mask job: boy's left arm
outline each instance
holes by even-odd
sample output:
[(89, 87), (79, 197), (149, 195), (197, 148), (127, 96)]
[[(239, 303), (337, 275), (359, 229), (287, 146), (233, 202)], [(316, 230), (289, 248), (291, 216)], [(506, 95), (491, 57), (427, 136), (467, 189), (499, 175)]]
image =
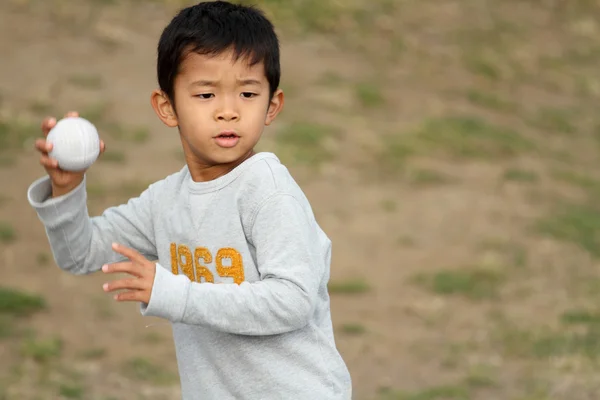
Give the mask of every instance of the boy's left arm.
[[(147, 262), (145, 269), (152, 272), (153, 283), (148, 291), (149, 300), (142, 301), (142, 315), (161, 317), (176, 323), (206, 326), (224, 332), (249, 335), (272, 335), (300, 329), (307, 324), (312, 314), (325, 267), (325, 260), (316, 226), (296, 199), (288, 194), (276, 194), (263, 203), (256, 215), (252, 228), (251, 238), (256, 250), (256, 258), (261, 280), (256, 282), (243, 282), (239, 284), (217, 284), (192, 282), (184, 275), (175, 275), (159, 265)], [(127, 288), (117, 282), (107, 290)], [(126, 300), (141, 300), (132, 296)], [(128, 272), (116, 269), (109, 272)]]

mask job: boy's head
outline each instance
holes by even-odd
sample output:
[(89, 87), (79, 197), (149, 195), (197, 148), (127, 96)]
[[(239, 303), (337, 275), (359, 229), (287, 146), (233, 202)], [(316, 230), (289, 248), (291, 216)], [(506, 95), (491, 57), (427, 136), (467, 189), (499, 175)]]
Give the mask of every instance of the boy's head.
[(260, 11), (254, 8), (221, 1), (202, 2), (181, 10), (163, 31), (158, 46), (157, 70), (159, 87), (152, 95), (152, 105), (160, 119), (169, 126), (179, 128), (186, 159), (204, 165), (231, 163), (250, 152), (260, 137), (265, 126), (271, 123), (283, 105), (283, 95), (279, 87), (280, 76), (279, 43), (272, 24)]

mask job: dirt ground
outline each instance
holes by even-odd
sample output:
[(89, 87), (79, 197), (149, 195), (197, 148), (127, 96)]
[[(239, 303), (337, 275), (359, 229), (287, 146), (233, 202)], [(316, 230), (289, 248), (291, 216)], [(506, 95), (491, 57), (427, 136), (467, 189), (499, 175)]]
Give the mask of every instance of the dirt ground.
[[(260, 150), (275, 151), (289, 167), (313, 204), (318, 220), (334, 243), (331, 290), (337, 345), (350, 368), (357, 400), (552, 400), (600, 399), (600, 276), (598, 258), (600, 254), (600, 177), (597, 166), (600, 147), (600, 76), (599, 3), (595, 1), (485, 1), (465, 0), (289, 1), (260, 1), (274, 18), (282, 38), (282, 86), (287, 96), (285, 110), (274, 126), (267, 129)], [(0, 314), (0, 400), (57, 399), (177, 399), (180, 394), (170, 326), (163, 321), (141, 318), (137, 304), (116, 304), (102, 291), (103, 275), (71, 276), (55, 267), (43, 228), (25, 199), (28, 185), (44, 173), (32, 148), (42, 117), (77, 110), (98, 125), (109, 150), (88, 173), (89, 210), (94, 215), (137, 194), (148, 184), (183, 167), (177, 132), (166, 129), (153, 114), (148, 97), (156, 85), (155, 60), (157, 37), (174, 12), (176, 1), (92, 0), (0, 0)]]

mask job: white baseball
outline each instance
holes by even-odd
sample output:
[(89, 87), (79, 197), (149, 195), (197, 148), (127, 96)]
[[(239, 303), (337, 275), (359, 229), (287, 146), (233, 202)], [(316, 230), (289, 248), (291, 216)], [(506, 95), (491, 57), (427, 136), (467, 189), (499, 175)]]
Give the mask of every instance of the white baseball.
[(50, 157), (56, 159), (60, 168), (67, 171), (81, 171), (90, 167), (97, 159), (100, 153), (100, 141), (97, 129), (92, 123), (85, 119), (80, 117), (68, 117), (58, 121), (56, 125), (51, 130), (46, 138), (47, 142), (52, 143), (53, 147), (49, 154)]

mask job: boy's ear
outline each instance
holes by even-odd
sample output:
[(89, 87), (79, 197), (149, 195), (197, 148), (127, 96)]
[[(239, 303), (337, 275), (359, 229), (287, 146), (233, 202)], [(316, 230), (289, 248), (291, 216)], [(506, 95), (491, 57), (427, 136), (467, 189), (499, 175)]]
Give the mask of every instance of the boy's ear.
[(173, 107), (167, 95), (161, 90), (157, 89), (152, 92), (151, 97), (151, 104), (155, 112), (159, 118), (163, 123), (169, 127), (174, 127), (178, 126), (177, 116)]
[(279, 113), (283, 109), (284, 103), (284, 94), (282, 90), (278, 89), (274, 94), (270, 102), (265, 121), (265, 125), (270, 125), (274, 120)]

